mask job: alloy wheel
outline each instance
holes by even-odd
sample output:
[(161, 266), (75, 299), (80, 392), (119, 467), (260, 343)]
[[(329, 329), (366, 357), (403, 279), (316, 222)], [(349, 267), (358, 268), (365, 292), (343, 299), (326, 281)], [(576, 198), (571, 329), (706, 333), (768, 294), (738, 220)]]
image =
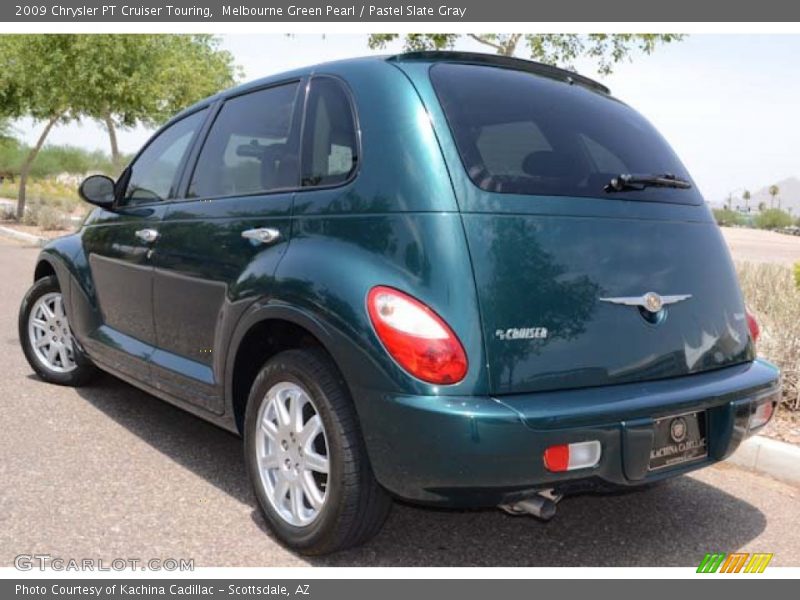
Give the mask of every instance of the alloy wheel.
[(35, 356), (47, 370), (59, 373), (69, 373), (77, 367), (72, 340), (72, 336), (64, 308), (62, 293), (56, 292), (51, 292), (41, 296), (35, 303), (29, 314), (28, 323), (28, 332), (29, 340)]
[(258, 414), (258, 430), (256, 436), (256, 457), (261, 484), (272, 507), (286, 523), (299, 527), (308, 525), (317, 519), (324, 506), (328, 496), (328, 481), (330, 465), (327, 440), (323, 422), (315, 404), (308, 393), (298, 384), (286, 381), (277, 383), (268, 390)]

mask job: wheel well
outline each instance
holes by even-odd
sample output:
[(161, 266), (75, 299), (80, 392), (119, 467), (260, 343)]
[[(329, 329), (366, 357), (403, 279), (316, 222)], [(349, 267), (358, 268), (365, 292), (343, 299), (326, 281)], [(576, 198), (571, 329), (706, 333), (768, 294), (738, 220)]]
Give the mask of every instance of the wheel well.
[(247, 402), (253, 381), (267, 360), (284, 350), (304, 348), (317, 348), (329, 353), (314, 335), (304, 328), (288, 321), (278, 320), (265, 320), (252, 326), (242, 339), (236, 352), (232, 378), (232, 403), (237, 430), (242, 434)]
[(51, 264), (45, 260), (41, 260), (37, 265), (35, 269), (34, 278), (34, 282), (46, 277), (55, 275), (55, 271)]

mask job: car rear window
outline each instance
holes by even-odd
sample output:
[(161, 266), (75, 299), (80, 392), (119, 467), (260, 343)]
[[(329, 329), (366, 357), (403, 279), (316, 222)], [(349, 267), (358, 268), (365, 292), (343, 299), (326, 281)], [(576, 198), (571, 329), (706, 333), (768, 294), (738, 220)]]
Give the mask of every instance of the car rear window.
[(580, 85), (528, 72), (473, 64), (439, 63), (431, 67), (430, 78), (445, 114), (463, 164), (473, 182), (486, 191), (516, 194), (559, 196), (604, 197), (696, 204), (703, 201), (696, 189), (649, 188), (608, 193), (603, 189), (611, 179), (622, 174), (669, 174), (691, 181), (689, 174), (661, 135), (638, 113), (620, 101)]

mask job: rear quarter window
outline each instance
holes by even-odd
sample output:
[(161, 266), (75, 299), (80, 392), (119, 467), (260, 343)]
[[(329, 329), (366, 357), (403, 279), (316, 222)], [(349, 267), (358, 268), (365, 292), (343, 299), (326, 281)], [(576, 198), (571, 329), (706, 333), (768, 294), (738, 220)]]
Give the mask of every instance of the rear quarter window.
[(482, 189), (492, 192), (533, 195), (591, 197), (609, 197), (699, 205), (703, 200), (696, 189), (649, 188), (607, 193), (604, 188), (611, 179), (622, 174), (670, 174), (691, 181), (688, 172), (663, 138), (641, 115), (620, 101), (580, 85), (523, 71), (473, 64), (439, 63), (430, 68), (430, 78), (446, 117), (464, 167), (471, 180)]
[(358, 142), (355, 118), (348, 93), (340, 82), (335, 78), (323, 75), (312, 78), (307, 104), (303, 143), (302, 172), (302, 187), (321, 187), (338, 185), (346, 182), (354, 175), (358, 161)]

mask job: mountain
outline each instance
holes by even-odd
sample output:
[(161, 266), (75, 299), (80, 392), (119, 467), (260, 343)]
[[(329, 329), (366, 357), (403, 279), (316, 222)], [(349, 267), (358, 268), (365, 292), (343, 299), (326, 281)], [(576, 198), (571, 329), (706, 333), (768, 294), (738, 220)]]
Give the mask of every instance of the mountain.
[[(785, 210), (791, 209), (791, 213), (796, 216), (800, 216), (800, 180), (796, 177), (791, 177), (777, 182), (776, 183), (779, 189), (779, 193), (774, 202), (774, 207), (778, 208), (778, 203), (780, 200), (780, 207)], [(752, 209), (756, 209), (762, 201), (768, 209), (770, 206), (771, 198), (769, 194), (769, 186), (765, 186), (752, 194), (749, 204)], [(737, 204), (742, 201), (735, 201)]]

